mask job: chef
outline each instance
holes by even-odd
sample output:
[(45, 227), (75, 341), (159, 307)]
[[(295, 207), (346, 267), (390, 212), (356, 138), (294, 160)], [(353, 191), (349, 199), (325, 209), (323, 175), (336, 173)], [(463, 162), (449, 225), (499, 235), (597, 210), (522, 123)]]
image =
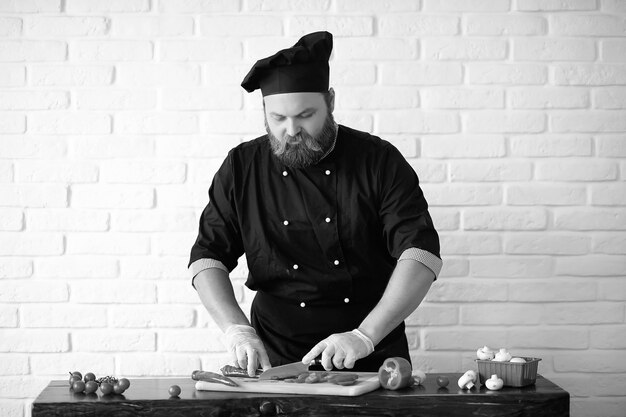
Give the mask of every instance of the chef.
[[(420, 304), (442, 267), (439, 251), (439, 240), (415, 172), (396, 148), (381, 138), (334, 123), (335, 91), (329, 87), (329, 59), (334, 42), (329, 32), (316, 32), (304, 36), (293, 46), (256, 62), (241, 84), (247, 92), (261, 89), (267, 134), (231, 149), (209, 187), (209, 201), (200, 217), (198, 237), (191, 250), (189, 266), (198, 295), (215, 322), (223, 331), (235, 364), (253, 374), (258, 369), (299, 361), (309, 362), (319, 356), (325, 369), (351, 369), (355, 371), (376, 371), (387, 357), (398, 356), (410, 359), (404, 321)], [(245, 285), (256, 292), (248, 319), (236, 301), (229, 275), (244, 253), (250, 271)]]

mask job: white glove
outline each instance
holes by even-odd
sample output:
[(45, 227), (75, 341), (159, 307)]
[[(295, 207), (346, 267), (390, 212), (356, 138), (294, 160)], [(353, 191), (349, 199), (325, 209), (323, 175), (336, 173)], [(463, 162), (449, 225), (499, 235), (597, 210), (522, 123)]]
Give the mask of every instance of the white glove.
[(349, 368), (353, 368), (356, 361), (369, 355), (374, 351), (374, 344), (370, 338), (357, 329), (348, 332), (333, 334), (320, 342), (316, 345), (303, 357), (302, 362), (308, 364), (321, 354), (321, 362), (324, 368), (329, 371), (333, 368), (333, 364), (337, 369)]
[(235, 365), (243, 369), (247, 369), (249, 376), (255, 376), (259, 365), (265, 370), (271, 368), (271, 365), (265, 348), (261, 340), (256, 333), (255, 329), (248, 325), (232, 325), (226, 329), (225, 334), (226, 344), (231, 354)]

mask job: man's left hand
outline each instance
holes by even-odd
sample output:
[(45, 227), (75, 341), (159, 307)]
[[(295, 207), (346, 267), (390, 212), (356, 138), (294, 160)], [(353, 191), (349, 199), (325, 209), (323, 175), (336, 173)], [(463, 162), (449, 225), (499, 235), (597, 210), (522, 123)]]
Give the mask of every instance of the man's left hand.
[(356, 361), (369, 355), (374, 351), (374, 346), (370, 338), (357, 329), (353, 331), (333, 334), (320, 342), (316, 345), (303, 357), (302, 362), (306, 364), (310, 363), (321, 354), (321, 364), (328, 372), (334, 367), (338, 369), (349, 368), (353, 368)]

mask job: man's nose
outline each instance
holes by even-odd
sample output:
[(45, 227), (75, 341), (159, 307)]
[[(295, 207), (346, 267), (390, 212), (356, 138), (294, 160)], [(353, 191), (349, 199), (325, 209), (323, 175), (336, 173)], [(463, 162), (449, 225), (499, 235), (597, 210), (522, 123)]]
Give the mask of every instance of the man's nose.
[(287, 119), (286, 126), (286, 134), (293, 137), (294, 136), (301, 132), (301, 128), (295, 119)]

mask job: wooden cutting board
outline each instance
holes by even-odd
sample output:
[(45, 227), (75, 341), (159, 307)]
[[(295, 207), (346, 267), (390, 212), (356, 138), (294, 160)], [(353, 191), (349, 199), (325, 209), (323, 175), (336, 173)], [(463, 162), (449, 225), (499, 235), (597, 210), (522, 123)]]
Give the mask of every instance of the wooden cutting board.
[(360, 376), (354, 385), (343, 386), (325, 382), (311, 384), (288, 382), (277, 380), (260, 380), (253, 378), (231, 378), (240, 385), (237, 387), (231, 387), (223, 384), (200, 381), (196, 382), (195, 386), (196, 390), (213, 391), (259, 393), (288, 394), (326, 395), (347, 396), (356, 396), (373, 391), (380, 387), (377, 373), (371, 372), (356, 373)]

